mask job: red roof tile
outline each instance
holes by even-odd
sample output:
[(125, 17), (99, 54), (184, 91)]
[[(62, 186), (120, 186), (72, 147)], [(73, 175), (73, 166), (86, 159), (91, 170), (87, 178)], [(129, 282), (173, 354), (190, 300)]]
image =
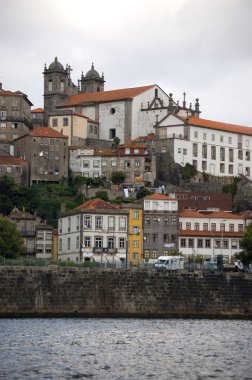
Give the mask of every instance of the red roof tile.
[(171, 200), (175, 201), (178, 199), (170, 197), (160, 194), (154, 193), (156, 194), (147, 195), (149, 196), (144, 197), (144, 200)]
[[(189, 116), (189, 121), (190, 125), (200, 126), (208, 128), (220, 130), (229, 132), (238, 133), (249, 135), (252, 135), (252, 128), (238, 125), (220, 122), (204, 119), (198, 118), (194, 116)], [(185, 118), (181, 118), (185, 120), (187, 119)]]
[(156, 85), (148, 85), (150, 86), (146, 86), (131, 88), (114, 90), (108, 91), (91, 93), (79, 94), (71, 95), (68, 100), (64, 105), (60, 106), (59, 107), (59, 108), (77, 105), (81, 103), (85, 103), (92, 102), (90, 103), (116, 101), (128, 99), (131, 99), (154, 87)]
[(38, 108), (31, 110), (31, 113), (44, 113), (44, 109), (42, 108)]
[(198, 237), (196, 236), (203, 237), (201, 236), (210, 237), (233, 237), (243, 237), (243, 232), (223, 231), (223, 233), (222, 235), (222, 231), (207, 231), (189, 230), (180, 230), (178, 234), (180, 236), (187, 236)]
[(97, 199), (93, 199), (89, 200), (86, 202), (75, 208), (74, 210), (80, 210), (85, 209), (83, 210), (100, 209), (116, 209), (120, 208), (116, 205), (114, 205), (103, 200), (99, 198), (95, 198)]
[(37, 128), (30, 132), (29, 135), (36, 137), (44, 137), (61, 138), (68, 138), (68, 137), (57, 131), (51, 128), (47, 127), (39, 127), (41, 128)]
[(5, 165), (20, 165), (24, 166), (27, 165), (27, 161), (24, 160), (18, 157), (8, 156), (0, 156), (0, 164)]
[(190, 210), (183, 210), (180, 214), (179, 212), (179, 217), (192, 218), (197, 218), (216, 219), (242, 219), (244, 218), (240, 215), (222, 211), (212, 212), (205, 214)]

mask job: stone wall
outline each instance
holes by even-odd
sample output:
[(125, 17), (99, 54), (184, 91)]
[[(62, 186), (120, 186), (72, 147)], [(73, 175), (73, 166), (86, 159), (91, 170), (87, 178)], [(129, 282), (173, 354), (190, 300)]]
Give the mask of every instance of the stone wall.
[(17, 316), (84, 316), (101, 317), (106, 316), (121, 317), (221, 317), (252, 318), (252, 274), (234, 273), (186, 273), (158, 272), (154, 270), (103, 270), (84, 268), (62, 268), (54, 267), (50, 268), (32, 267), (0, 267), (0, 316), (4, 317)]

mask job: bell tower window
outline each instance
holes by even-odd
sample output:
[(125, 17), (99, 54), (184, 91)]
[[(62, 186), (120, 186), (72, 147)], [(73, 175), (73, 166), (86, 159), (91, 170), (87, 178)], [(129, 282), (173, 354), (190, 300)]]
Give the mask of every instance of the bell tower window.
[(65, 81), (61, 80), (60, 89), (61, 87), (61, 92), (64, 92), (64, 82)]
[(50, 79), (48, 83), (48, 91), (52, 92), (52, 80)]

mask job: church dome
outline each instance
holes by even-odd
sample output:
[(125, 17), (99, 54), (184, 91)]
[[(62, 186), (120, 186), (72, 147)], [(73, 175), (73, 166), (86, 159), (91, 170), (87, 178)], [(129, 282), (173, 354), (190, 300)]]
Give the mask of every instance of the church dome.
[(56, 56), (54, 62), (52, 62), (49, 66), (49, 70), (64, 70), (64, 68), (62, 64), (58, 61), (57, 57)]
[(90, 79), (100, 79), (100, 75), (99, 74), (94, 68), (94, 64), (92, 63), (91, 69), (87, 72), (85, 78)]

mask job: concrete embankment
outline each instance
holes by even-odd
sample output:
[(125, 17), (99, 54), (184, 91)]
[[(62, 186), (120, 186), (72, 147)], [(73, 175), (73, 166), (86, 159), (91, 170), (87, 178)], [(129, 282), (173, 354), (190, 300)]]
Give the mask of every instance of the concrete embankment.
[(165, 318), (169, 317), (220, 318), (241, 318), (252, 319), (252, 275), (241, 273), (204, 273), (200, 272), (188, 273), (158, 272), (154, 270), (119, 270), (82, 268), (10, 267), (2, 266), (0, 270), (0, 317), (32, 317), (39, 316), (54, 317), (75, 316), (98, 317), (153, 317)]

